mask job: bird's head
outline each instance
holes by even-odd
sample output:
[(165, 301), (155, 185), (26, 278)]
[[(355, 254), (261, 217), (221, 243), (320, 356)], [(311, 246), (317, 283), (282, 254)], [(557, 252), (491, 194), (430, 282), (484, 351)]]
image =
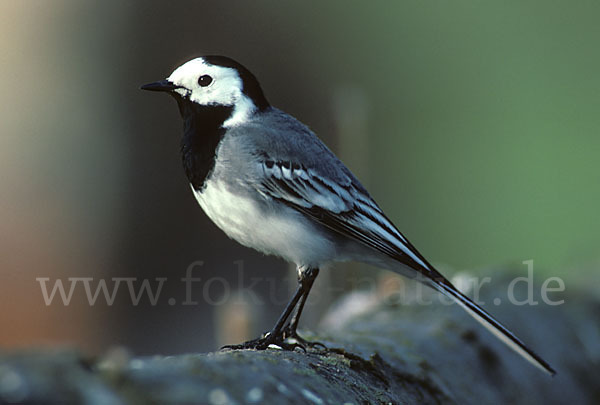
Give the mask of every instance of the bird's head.
[(238, 118), (230, 122), (230, 126), (245, 118), (252, 113), (266, 109), (269, 105), (255, 76), (241, 64), (227, 57), (211, 55), (195, 58), (176, 68), (167, 79), (141, 86), (145, 90), (167, 92), (176, 98), (179, 103), (192, 103), (198, 107), (232, 107), (234, 111), (232, 117)]

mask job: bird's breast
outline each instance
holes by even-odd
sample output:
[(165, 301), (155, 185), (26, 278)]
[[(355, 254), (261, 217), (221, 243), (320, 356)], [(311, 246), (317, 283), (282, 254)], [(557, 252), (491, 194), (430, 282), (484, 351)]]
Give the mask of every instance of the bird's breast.
[(335, 245), (319, 225), (314, 223), (296, 211), (282, 204), (266, 200), (258, 193), (254, 195), (234, 190), (223, 181), (209, 179), (202, 190), (196, 190), (192, 189), (199, 204), (210, 219), (231, 238), (245, 246), (253, 248), (266, 254), (272, 254), (283, 258), (298, 265), (317, 266), (333, 260), (336, 256)]

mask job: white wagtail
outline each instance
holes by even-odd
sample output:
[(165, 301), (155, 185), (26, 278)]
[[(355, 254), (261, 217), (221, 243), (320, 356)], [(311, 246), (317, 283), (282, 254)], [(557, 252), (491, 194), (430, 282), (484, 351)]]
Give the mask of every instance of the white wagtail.
[(204, 56), (189, 61), (174, 70), (169, 78), (141, 87), (145, 90), (166, 92), (175, 98), (185, 126), (181, 147), (183, 165), (196, 199), (209, 218), (231, 238), (244, 245), (265, 253), (278, 256), (297, 265), (299, 287), (272, 330), (258, 339), (230, 347), (264, 349), (273, 344), (286, 348), (296, 347), (288, 341), (307, 343), (295, 333), (299, 318), (310, 290), (321, 266), (327, 263), (353, 260), (371, 264), (417, 279), (453, 299), (501, 340), (536, 366), (551, 374), (555, 373), (552, 367), (479, 306), (461, 293), (425, 259), (394, 225), (352, 173), (317, 137), (309, 128), (291, 116), (269, 104), (255, 76), (243, 66), (229, 58), (221, 56)]

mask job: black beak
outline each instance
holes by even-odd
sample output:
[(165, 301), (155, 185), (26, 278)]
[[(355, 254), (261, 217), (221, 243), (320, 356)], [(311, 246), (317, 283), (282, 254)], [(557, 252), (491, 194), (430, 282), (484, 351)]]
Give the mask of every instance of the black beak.
[(155, 82), (143, 85), (141, 88), (143, 90), (154, 91), (169, 92), (182, 87), (178, 86), (169, 81), (167, 79)]

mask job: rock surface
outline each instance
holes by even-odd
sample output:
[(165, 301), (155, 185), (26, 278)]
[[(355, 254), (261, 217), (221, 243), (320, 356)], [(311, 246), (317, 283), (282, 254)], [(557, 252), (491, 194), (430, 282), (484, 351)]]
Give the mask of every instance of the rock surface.
[(469, 404), (600, 403), (599, 328), (600, 302), (580, 298), (560, 306), (487, 307), (558, 370), (556, 377), (548, 376), (513, 353), (454, 305), (394, 305), (375, 300), (369, 308), (317, 338), (329, 347), (328, 351), (313, 350), (288, 352), (279, 350), (255, 351), (230, 351), (162, 357), (131, 358), (119, 350), (99, 359), (91, 359), (66, 349), (12, 352), (0, 354), (0, 403), (40, 404), (357, 404)]

